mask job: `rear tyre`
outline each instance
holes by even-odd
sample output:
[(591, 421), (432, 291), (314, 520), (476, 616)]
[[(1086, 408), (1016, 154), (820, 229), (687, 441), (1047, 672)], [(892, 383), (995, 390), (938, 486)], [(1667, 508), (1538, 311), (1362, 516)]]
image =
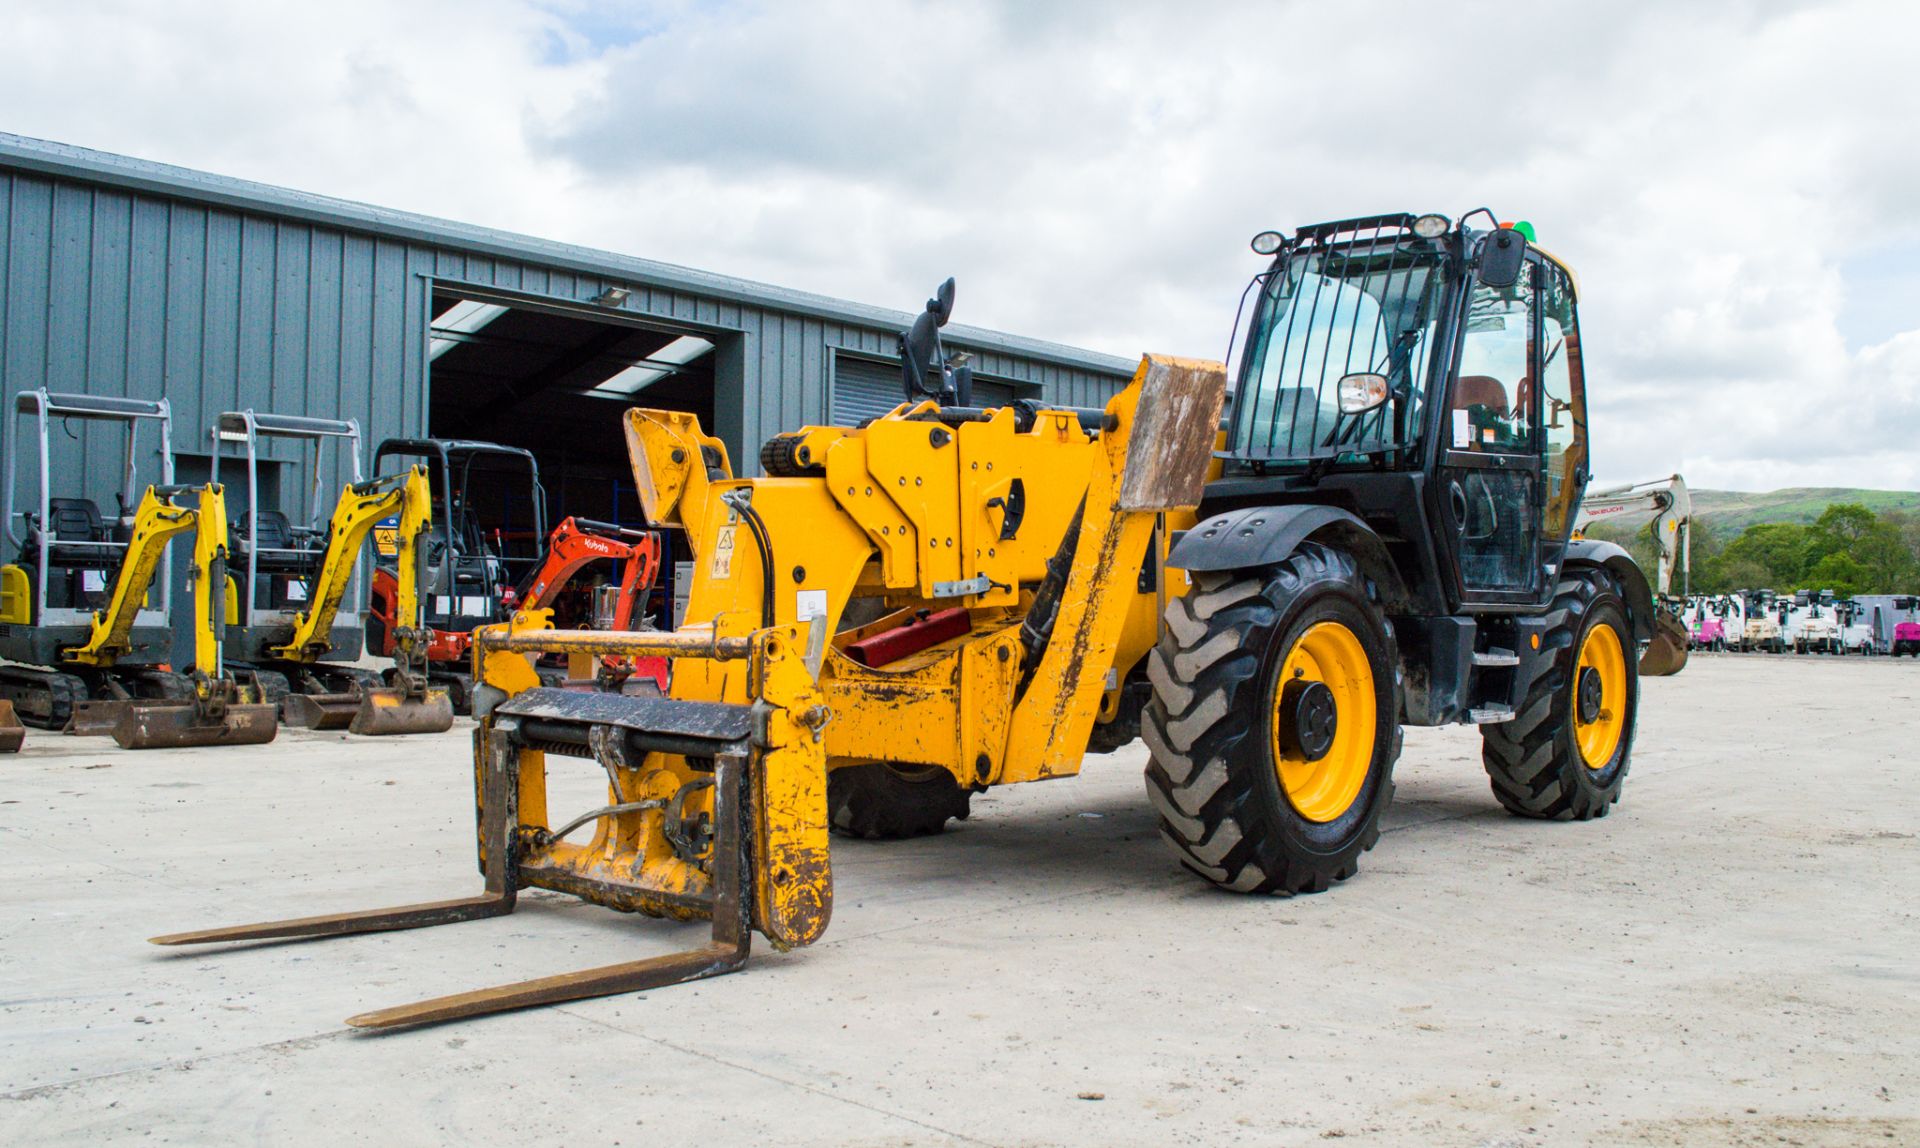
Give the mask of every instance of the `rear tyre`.
[(1627, 773), (1637, 714), (1638, 674), (1626, 604), (1610, 574), (1584, 567), (1568, 570), (1558, 585), (1547, 618), (1540, 659), (1519, 714), (1509, 722), (1483, 727), (1483, 762), (1497, 800), (1513, 814), (1536, 819), (1584, 820), (1605, 816), (1619, 797)]
[(1347, 554), (1310, 542), (1283, 563), (1262, 570), (1197, 574), (1191, 593), (1168, 604), (1163, 635), (1150, 656), (1148, 674), (1154, 688), (1141, 729), (1152, 758), (1146, 772), (1147, 793), (1161, 816), (1161, 833), (1182, 865), (1218, 886), (1238, 891), (1284, 894), (1319, 892), (1357, 872), (1359, 857), (1378, 840), (1380, 817), (1392, 799), (1391, 771), (1400, 750), (1398, 656), (1370, 586)]
[(873, 763), (834, 770), (828, 775), (828, 802), (830, 826), (839, 835), (864, 839), (900, 839), (941, 833), (950, 819), (964, 820), (969, 816), (971, 792), (959, 785), (948, 771), (935, 767), (917, 767)]

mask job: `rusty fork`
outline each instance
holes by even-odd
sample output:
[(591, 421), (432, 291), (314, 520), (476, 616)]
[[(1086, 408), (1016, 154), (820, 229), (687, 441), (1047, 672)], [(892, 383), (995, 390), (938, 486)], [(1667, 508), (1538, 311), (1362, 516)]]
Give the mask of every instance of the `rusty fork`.
[[(715, 755), (714, 840), (712, 850), (711, 941), (697, 949), (445, 996), (352, 1016), (347, 1023), (358, 1028), (378, 1030), (462, 1019), (552, 1003), (640, 991), (733, 972), (747, 963), (751, 942), (746, 829), (746, 754), (737, 752)], [(335, 936), (427, 927), (510, 914), (516, 902), (516, 861), (520, 831), (517, 805), (520, 755), (510, 728), (490, 729), (482, 795), (485, 892), (473, 897), (181, 933), (151, 938), (152, 943), (169, 946)]]

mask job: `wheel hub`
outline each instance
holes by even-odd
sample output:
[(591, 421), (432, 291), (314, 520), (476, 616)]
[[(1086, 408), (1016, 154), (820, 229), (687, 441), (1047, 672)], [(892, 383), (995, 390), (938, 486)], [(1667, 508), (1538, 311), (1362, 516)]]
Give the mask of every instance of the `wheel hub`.
[(1604, 694), (1602, 675), (1595, 666), (1586, 666), (1581, 669), (1577, 684), (1577, 700), (1578, 720), (1583, 723), (1591, 723), (1599, 719), (1603, 706)]
[(1333, 745), (1338, 729), (1338, 706), (1331, 690), (1324, 682), (1295, 679), (1287, 684), (1283, 693), (1281, 709), (1286, 719), (1285, 736), (1291, 750), (1309, 762), (1316, 762), (1325, 757)]

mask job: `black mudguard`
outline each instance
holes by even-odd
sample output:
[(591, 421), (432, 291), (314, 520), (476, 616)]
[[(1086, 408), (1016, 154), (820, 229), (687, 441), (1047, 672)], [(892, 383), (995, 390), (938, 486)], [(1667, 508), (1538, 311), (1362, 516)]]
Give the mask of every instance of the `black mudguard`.
[(1603, 569), (1614, 576), (1622, 588), (1628, 606), (1635, 639), (1642, 642), (1651, 640), (1654, 633), (1655, 605), (1650, 585), (1644, 573), (1626, 550), (1615, 543), (1596, 539), (1574, 539), (1568, 543), (1562, 563), (1563, 568), (1578, 565), (1586, 565)]
[(1193, 572), (1248, 569), (1276, 564), (1290, 557), (1303, 541), (1313, 540), (1349, 553), (1374, 584), (1389, 615), (1407, 610), (1406, 588), (1381, 539), (1364, 521), (1346, 510), (1322, 505), (1247, 507), (1207, 516), (1176, 540), (1166, 561), (1169, 566)]

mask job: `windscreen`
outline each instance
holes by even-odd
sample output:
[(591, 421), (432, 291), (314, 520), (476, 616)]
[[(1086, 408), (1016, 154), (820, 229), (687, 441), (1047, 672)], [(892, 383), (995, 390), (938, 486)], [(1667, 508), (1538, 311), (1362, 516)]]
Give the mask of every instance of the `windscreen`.
[[(1440, 258), (1425, 241), (1397, 235), (1296, 252), (1268, 276), (1261, 289), (1234, 406), (1233, 453), (1238, 457), (1274, 461), (1338, 458), (1408, 445), (1417, 434), (1419, 409), (1433, 353), (1439, 306)], [(1361, 415), (1340, 415), (1337, 388), (1342, 376), (1374, 372), (1387, 377), (1390, 397), (1386, 405)]]

